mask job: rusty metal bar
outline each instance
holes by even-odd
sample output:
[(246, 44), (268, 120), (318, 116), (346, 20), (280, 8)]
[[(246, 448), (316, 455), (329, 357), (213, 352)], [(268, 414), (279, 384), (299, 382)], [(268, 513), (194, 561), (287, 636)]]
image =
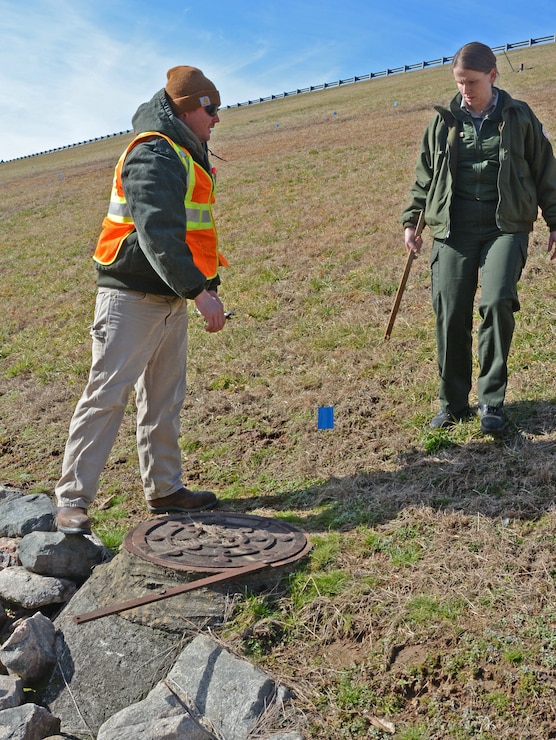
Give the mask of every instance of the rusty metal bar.
[(73, 616), (73, 623), (81, 624), (147, 604), (152, 603), (200, 588), (223, 582), (235, 580), (242, 577), (265, 569), (283, 566), (299, 560), (311, 550), (311, 543), (307, 540), (305, 545), (301, 551), (290, 557), (276, 562), (259, 561), (237, 568), (210, 575), (155, 594), (150, 594), (123, 602), (113, 604), (84, 613)]
[(117, 603), (96, 609), (92, 611), (76, 615), (72, 618), (75, 623), (80, 624), (158, 601), (217, 583), (236, 579), (264, 569), (271, 566), (262, 560), (242, 567), (214, 574), (210, 576), (192, 581), (156, 594), (150, 594), (123, 602)]

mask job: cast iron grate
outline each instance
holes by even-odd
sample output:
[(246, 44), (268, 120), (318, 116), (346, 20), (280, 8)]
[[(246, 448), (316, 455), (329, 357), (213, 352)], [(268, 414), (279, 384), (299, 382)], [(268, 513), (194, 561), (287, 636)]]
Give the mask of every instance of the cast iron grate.
[(201, 512), (190, 514), (172, 514), (143, 522), (127, 534), (124, 540), (124, 547), (141, 558), (172, 569), (199, 572), (221, 572), (259, 562), (276, 565), (297, 560), (308, 552), (309, 544), (304, 533), (289, 523), (264, 517), (226, 512)]

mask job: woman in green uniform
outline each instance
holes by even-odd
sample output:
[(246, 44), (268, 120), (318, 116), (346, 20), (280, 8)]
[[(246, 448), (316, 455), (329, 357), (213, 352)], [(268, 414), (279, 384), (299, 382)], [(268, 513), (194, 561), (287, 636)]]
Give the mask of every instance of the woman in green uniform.
[(506, 419), (503, 409), (508, 377), (507, 362), (515, 323), (514, 314), (520, 307), (516, 287), (527, 258), (528, 238), (540, 208), (549, 230), (548, 249), (552, 259), (556, 259), (556, 163), (551, 145), (531, 108), (494, 85), (498, 75), (495, 56), (490, 48), (479, 42), (471, 42), (462, 47), (453, 58), (452, 70), (459, 91), (447, 108), (438, 107), (424, 134), (416, 168), (416, 179), (411, 191), (411, 203), (402, 214), (406, 249), (419, 253), (423, 240), (415, 234), (415, 227), (421, 210), (434, 240), (431, 255), (432, 298), (436, 321), (440, 409), (429, 425), (433, 428), (447, 427), (474, 414), (469, 404), (472, 372), (472, 330), (474, 301), (480, 275), (481, 287), (479, 306), (478, 352), (480, 369), (477, 383), (478, 409), (483, 433), (496, 435), (504, 432)]

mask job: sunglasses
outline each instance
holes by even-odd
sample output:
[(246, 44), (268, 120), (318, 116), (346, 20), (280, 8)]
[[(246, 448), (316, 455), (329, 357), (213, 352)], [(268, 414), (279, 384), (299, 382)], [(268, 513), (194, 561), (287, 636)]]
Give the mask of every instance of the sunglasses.
[(215, 104), (209, 104), (211, 105), (203, 106), (204, 109), (210, 117), (215, 117), (219, 109), (219, 106)]

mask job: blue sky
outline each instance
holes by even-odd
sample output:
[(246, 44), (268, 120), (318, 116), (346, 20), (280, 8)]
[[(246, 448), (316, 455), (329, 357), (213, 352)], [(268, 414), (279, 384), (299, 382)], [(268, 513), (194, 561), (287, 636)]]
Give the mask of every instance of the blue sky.
[(286, 91), (452, 55), (462, 44), (475, 39), (494, 46), (553, 35), (556, 24), (555, 0), (530, 0), (525, 4), (496, 0), (449, 3), (444, 0), (399, 0), (381, 3), (376, 0), (213, 0), (206, 3), (166, 0), (31, 0), (0, 0), (0, 160), (6, 160), (125, 130), (131, 127), (131, 118), (138, 105), (165, 85), (167, 69), (178, 64), (198, 65), (220, 90), (223, 104), (232, 104)]

